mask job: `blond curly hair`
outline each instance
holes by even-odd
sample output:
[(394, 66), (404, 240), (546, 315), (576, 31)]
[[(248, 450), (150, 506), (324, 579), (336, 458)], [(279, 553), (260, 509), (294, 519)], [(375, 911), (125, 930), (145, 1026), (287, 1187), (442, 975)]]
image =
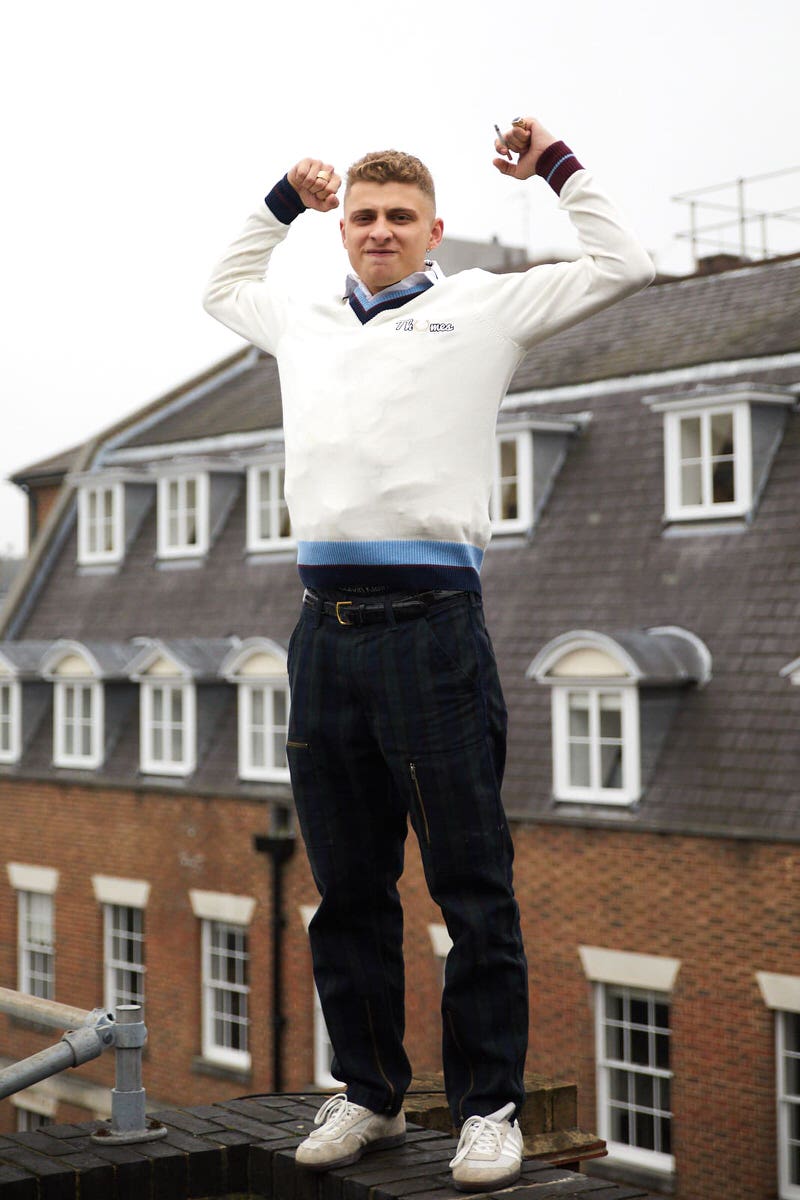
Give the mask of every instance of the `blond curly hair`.
[(409, 183), (417, 186), (425, 195), (429, 196), (435, 209), (436, 204), (433, 178), (428, 168), (415, 156), (396, 150), (386, 150), (368, 153), (351, 165), (346, 176), (346, 188), (359, 181), (383, 184), (391, 182)]

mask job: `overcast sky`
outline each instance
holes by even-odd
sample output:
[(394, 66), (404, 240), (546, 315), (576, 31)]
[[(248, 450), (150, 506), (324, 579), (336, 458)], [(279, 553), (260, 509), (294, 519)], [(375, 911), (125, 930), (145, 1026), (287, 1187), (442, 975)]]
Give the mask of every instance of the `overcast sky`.
[[(567, 142), (621, 202), (662, 270), (688, 270), (690, 256), (674, 235), (688, 224), (686, 211), (669, 198), (678, 192), (800, 164), (796, 62), (800, 15), (797, 0), (549, 0), (401, 2), (271, 3), (267, 0), (140, 0), (134, 6), (87, 0), (7, 5), (0, 52), (0, 96), (3, 114), (2, 312), (0, 477), (82, 440), (203, 369), (242, 344), (203, 313), (199, 299), (211, 266), (278, 176), (305, 153), (328, 159), (341, 169), (366, 150), (392, 146), (419, 154), (433, 170), (447, 234), (569, 249), (571, 234), (541, 181), (520, 185), (500, 177), (491, 165), (494, 121), (504, 126), (517, 114), (533, 114)], [(283, 270), (339, 272), (344, 265), (335, 217), (310, 214), (298, 222), (284, 251)], [(23, 504), (17, 489), (3, 482), (0, 486), (0, 550), (24, 548)], [(765, 204), (800, 204), (800, 173), (777, 193), (771, 184)], [(782, 249), (800, 249), (799, 232)]]

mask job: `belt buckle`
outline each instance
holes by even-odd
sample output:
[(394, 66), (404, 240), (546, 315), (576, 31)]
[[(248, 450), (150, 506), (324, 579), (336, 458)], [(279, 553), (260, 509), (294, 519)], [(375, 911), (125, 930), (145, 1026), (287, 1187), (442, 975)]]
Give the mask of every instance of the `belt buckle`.
[(339, 624), (346, 627), (350, 627), (352, 623), (342, 619), (341, 610), (342, 607), (352, 606), (353, 602), (345, 600), (340, 600), (335, 602), (335, 612), (336, 618)]

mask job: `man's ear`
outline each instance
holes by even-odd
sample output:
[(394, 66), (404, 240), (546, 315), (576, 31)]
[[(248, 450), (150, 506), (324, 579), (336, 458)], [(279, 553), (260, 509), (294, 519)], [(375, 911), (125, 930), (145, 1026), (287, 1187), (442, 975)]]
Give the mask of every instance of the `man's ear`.
[(340, 231), (343, 245), (346, 249), (346, 244), (345, 223), (344, 219), (340, 219), (339, 223), (340, 227)]
[(435, 249), (442, 241), (444, 229), (443, 220), (438, 217), (434, 220), (430, 233), (428, 249), (431, 250)]

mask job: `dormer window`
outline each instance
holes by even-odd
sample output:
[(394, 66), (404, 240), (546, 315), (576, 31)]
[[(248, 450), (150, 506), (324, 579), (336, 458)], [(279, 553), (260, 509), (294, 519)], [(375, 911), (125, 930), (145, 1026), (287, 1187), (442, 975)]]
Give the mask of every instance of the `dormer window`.
[(531, 526), (533, 514), (533, 444), (530, 429), (520, 432), (498, 435), (495, 442), (493, 486), (490, 501), (490, 516), (493, 532), (522, 532)]
[(140, 763), (142, 771), (149, 774), (186, 775), (194, 771), (195, 711), (195, 690), (193, 684), (177, 679), (146, 678), (141, 681), (140, 712)]
[(644, 401), (653, 411), (664, 413), (665, 521), (676, 524), (731, 518), (749, 518), (765, 485), (772, 460), (782, 437), (787, 411), (795, 402), (794, 395), (780, 388), (743, 383), (727, 388), (698, 388), (686, 395), (646, 397)]
[(493, 479), (489, 502), (491, 528), (494, 535), (531, 534), (566, 456), (570, 441), (589, 422), (588, 414), (579, 413), (568, 416), (553, 414), (546, 416), (515, 412), (511, 405), (521, 402), (518, 396), (507, 401), (499, 418), (494, 448)]
[(196, 765), (196, 699), (195, 686), (186, 664), (171, 654), (162, 643), (155, 641), (143, 649), (130, 665), (130, 677), (140, 685), (140, 770), (146, 774), (185, 776), (192, 773)]
[(108, 484), (81, 485), (78, 492), (78, 561), (87, 564), (116, 562), (122, 557), (124, 545), (123, 485), (120, 481)]
[(21, 751), (21, 707), (20, 684), (16, 679), (6, 679), (0, 673), (0, 763), (14, 763), (19, 759)]
[(294, 545), (284, 492), (285, 470), (283, 463), (253, 465), (248, 468), (247, 497), (247, 546), (249, 551), (270, 551), (289, 548)]
[(82, 644), (64, 641), (55, 644), (42, 662), (42, 674), (53, 681), (53, 764), (58, 767), (94, 769), (102, 765), (104, 745), (104, 694), (101, 679), (102, 670), (94, 656)]
[(152, 504), (153, 480), (147, 473), (133, 468), (115, 468), (71, 473), (67, 480), (77, 488), (77, 562), (82, 567), (108, 567), (123, 562), (127, 545), (133, 540)]
[(665, 416), (665, 451), (667, 463), (667, 519), (692, 519), (698, 517), (738, 516), (748, 511), (751, 505), (752, 487), (749, 446), (750, 434), (749, 412), (746, 405), (686, 413), (672, 412)]
[(289, 774), (286, 752), (289, 709), (289, 692), (285, 650), (267, 639), (254, 638), (246, 641), (233, 651), (222, 667), (222, 674), (238, 687), (238, 757), (240, 778), (246, 780), (288, 782)]
[[(591, 631), (574, 631), (557, 638), (545, 646), (527, 670), (527, 676), (551, 687), (553, 774), (553, 796), (556, 801), (628, 806), (639, 799), (683, 687), (705, 683), (710, 676), (710, 657), (703, 643), (692, 634), (675, 626), (607, 635)], [(649, 758), (643, 762), (642, 747), (648, 746)]]
[(163, 477), (158, 480), (158, 555), (162, 558), (173, 558), (204, 555), (209, 544), (209, 508), (208, 475), (204, 472)]

